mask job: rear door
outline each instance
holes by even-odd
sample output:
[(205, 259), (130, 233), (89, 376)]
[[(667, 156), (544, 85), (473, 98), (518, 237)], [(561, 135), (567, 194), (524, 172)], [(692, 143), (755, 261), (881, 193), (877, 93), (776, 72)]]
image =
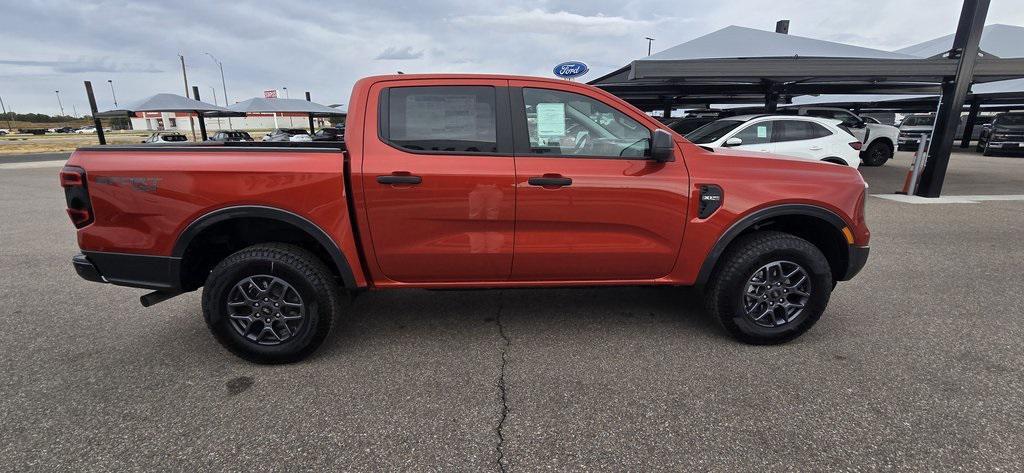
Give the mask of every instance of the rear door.
[(773, 127), (771, 148), (773, 153), (788, 156), (818, 160), (835, 155), (835, 150), (832, 149), (833, 143), (831, 138), (834, 133), (819, 124), (805, 120), (776, 120)]
[(510, 81), (516, 149), (516, 207), (515, 255), (511, 280), (524, 281), (562, 280), (646, 280), (664, 276), (672, 270), (681, 244), (688, 201), (688, 176), (682, 156), (677, 155), (675, 162), (659, 163), (648, 158), (652, 126), (631, 110), (619, 111), (613, 102), (578, 93), (580, 88), (525, 81)]
[(515, 198), (515, 167), (512, 151), (507, 80), (445, 80), (443, 86), (429, 80), (405, 80), (380, 83), (371, 88), (366, 120), (379, 126), (367, 126), (362, 173), (367, 215), (376, 262), (384, 276), (399, 282), (499, 281), (508, 280), (512, 262)]

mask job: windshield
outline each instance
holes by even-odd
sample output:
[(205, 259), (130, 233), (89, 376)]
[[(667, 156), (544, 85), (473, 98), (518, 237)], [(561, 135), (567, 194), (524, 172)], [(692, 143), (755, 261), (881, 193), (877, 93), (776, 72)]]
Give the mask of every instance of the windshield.
[(187, 141), (187, 137), (183, 135), (163, 135), (163, 140), (169, 142), (176, 142)]
[(707, 144), (718, 140), (733, 130), (744, 122), (739, 120), (719, 120), (705, 125), (685, 135), (688, 140), (696, 144)]
[(911, 116), (906, 118), (905, 118), (902, 124), (904, 126), (932, 126), (934, 121), (934, 116)]
[(998, 126), (1024, 126), (1024, 114), (1003, 114), (997, 116), (993, 122), (993, 125)]
[(285, 133), (291, 135), (296, 135), (305, 134), (309, 135), (307, 131), (303, 129), (287, 129), (282, 131)]

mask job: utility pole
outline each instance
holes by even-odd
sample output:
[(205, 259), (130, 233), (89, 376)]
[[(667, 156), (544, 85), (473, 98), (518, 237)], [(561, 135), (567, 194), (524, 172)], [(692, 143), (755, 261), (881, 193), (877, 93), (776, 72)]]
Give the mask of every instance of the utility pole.
[(76, 104), (72, 104), (73, 108), (73, 117), (78, 119), (77, 108)]
[(13, 128), (11, 115), (13, 115), (13, 110), (11, 114), (8, 113), (1, 96), (0, 99), (0, 109), (7, 118), (8, 130), (12, 132)]
[[(222, 87), (223, 95), (225, 103), (225, 108), (230, 107), (230, 102), (226, 88), (226, 83), (224, 74), (223, 63), (220, 61), (210, 53), (206, 52), (205, 54), (209, 56), (218, 66), (220, 71), (222, 82)], [(229, 115), (228, 119), (229, 125), (229, 130), (233, 127), (231, 122), (231, 118)]]
[[(183, 76), (184, 84), (185, 96), (187, 99), (190, 95), (185, 64), (185, 60), (183, 55), (179, 54)], [(195, 123), (193, 118), (190, 113), (189, 119), (191, 130), (192, 137), (193, 141), (196, 141), (195, 128)]]
[(645, 37), (645, 38), (648, 42), (648, 50), (647, 55), (650, 56), (652, 51), (652, 44), (655, 39), (650, 37)]
[(57, 90), (55, 91), (60, 109), (60, 113), (63, 117), (65, 114), (62, 103), (60, 97), (60, 92), (61, 91)]
[(112, 80), (107, 79), (108, 84), (109, 83), (112, 94), (115, 109), (117, 106), (118, 108), (118, 103), (116, 97)]

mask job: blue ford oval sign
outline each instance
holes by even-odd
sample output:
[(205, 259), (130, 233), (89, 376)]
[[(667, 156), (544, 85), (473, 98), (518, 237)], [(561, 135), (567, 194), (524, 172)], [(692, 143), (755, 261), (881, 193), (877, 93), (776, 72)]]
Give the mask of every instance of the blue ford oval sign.
[(573, 78), (581, 76), (589, 72), (589, 68), (585, 63), (578, 61), (569, 61), (561, 63), (554, 67), (553, 71), (555, 75), (561, 78)]

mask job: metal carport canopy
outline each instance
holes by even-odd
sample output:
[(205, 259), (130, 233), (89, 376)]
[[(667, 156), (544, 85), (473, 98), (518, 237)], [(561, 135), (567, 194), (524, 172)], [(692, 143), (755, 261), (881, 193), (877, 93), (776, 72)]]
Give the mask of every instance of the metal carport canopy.
[[(771, 58), (729, 58), (678, 60), (639, 60), (631, 62), (628, 80), (670, 79), (678, 82), (729, 83), (761, 84), (765, 81), (781, 83), (793, 82), (806, 85), (805, 89), (816, 88), (810, 84), (819, 85), (823, 89), (833, 86), (851, 88), (862, 87), (867, 91), (899, 83), (900, 87), (915, 88), (940, 83), (944, 77), (955, 75), (958, 60), (943, 58), (921, 59), (837, 58), (807, 57), (775, 57)], [(978, 83), (1013, 79), (1024, 77), (1024, 58), (1006, 59), (979, 59), (974, 70), (974, 82)]]

